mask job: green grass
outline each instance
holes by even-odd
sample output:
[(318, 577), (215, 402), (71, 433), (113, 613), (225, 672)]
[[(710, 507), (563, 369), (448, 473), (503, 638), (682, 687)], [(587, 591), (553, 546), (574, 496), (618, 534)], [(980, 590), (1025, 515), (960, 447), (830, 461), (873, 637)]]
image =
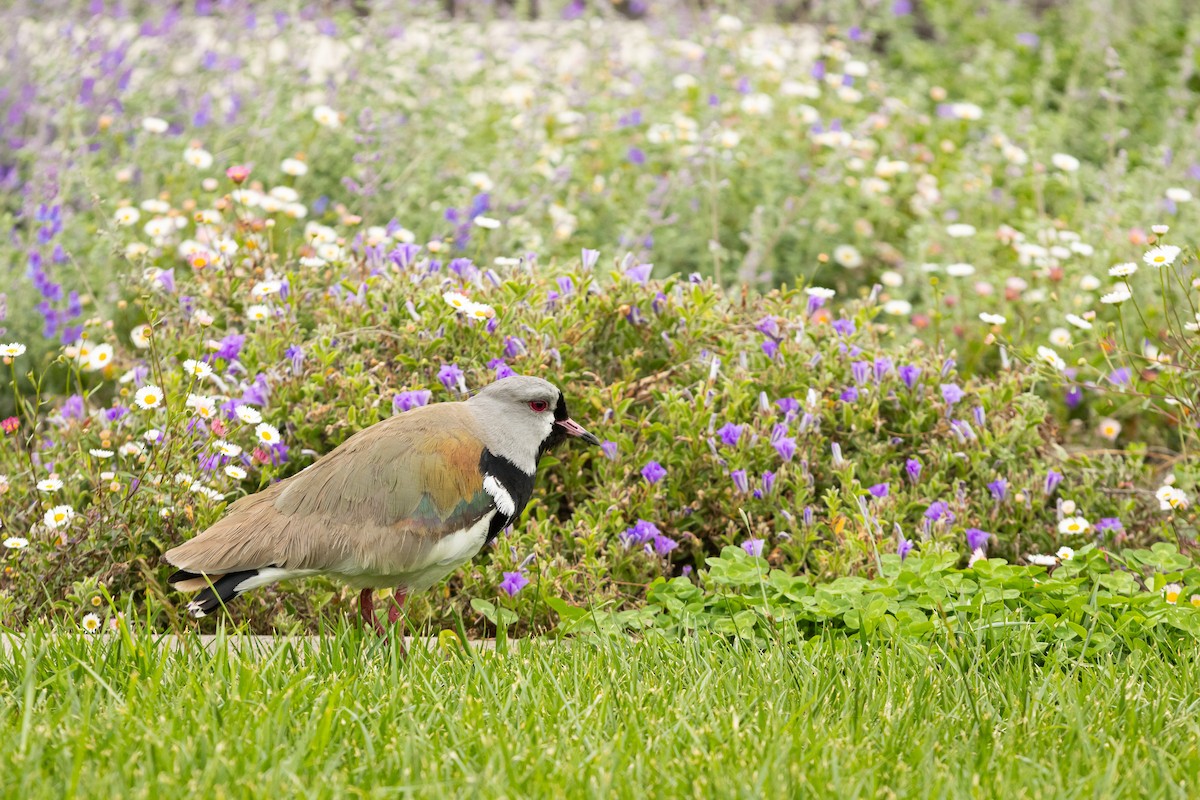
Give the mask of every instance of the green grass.
[(1034, 659), (1020, 634), (990, 645), (929, 648), (831, 637), (759, 650), (738, 649), (709, 636), (668, 643), (624, 639), (512, 642), (505, 652), (416, 651), (405, 661), (393, 646), (342, 628), (311, 649), (278, 641), (256, 652), (218, 647), (210, 654), (188, 637), (180, 649), (154, 647), (147, 638), (94, 640), (29, 631), (24, 647), (0, 662), (0, 776), (7, 797), (607, 797), (894, 797), (1184, 797), (1200, 771), (1200, 718), (1196, 713), (1200, 652), (1154, 652), (1084, 664)]

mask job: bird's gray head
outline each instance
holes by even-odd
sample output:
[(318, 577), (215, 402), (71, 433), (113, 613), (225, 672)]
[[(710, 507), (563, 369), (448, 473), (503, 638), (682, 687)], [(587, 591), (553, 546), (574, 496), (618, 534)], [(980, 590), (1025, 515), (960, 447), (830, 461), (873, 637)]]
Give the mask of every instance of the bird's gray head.
[(528, 376), (512, 376), (494, 382), (481, 390), (467, 401), (483, 431), (484, 443), (493, 454), (506, 458), (527, 473), (532, 474), (542, 453), (569, 437), (577, 437), (590, 444), (599, 444), (599, 440), (570, 418), (562, 392), (554, 385), (540, 378)]

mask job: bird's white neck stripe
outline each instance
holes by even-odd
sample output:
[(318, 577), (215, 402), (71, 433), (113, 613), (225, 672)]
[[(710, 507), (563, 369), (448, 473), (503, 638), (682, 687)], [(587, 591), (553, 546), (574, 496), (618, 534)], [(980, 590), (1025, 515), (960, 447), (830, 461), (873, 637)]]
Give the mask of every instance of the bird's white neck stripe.
[(483, 489), (494, 499), (498, 512), (506, 517), (512, 517), (516, 510), (514, 501), (511, 495), (495, 477), (489, 475), (484, 478), (483, 485)]

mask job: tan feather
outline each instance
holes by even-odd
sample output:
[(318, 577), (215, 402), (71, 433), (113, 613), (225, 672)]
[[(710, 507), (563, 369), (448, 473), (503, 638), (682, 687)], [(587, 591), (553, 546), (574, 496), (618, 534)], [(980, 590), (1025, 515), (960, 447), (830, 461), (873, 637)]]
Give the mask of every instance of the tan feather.
[(183, 570), (211, 575), (268, 567), (338, 573), (347, 576), (399, 576), (424, 569), (441, 553), (436, 546), (441, 538), (475, 524), (489, 512), (490, 499), (483, 491), (479, 464), (483, 449), (472, 415), (461, 403), (445, 403), (414, 409), (365, 429), (300, 473), (232, 504), (226, 516), (191, 540), (165, 553), (164, 559)]

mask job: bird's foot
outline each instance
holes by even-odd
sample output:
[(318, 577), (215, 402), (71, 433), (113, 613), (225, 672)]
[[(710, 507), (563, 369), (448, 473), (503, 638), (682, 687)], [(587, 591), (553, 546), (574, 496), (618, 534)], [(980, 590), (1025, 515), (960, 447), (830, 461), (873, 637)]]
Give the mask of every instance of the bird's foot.
[(363, 588), (360, 593), (360, 612), (365, 624), (373, 629), (377, 635), (387, 637), (387, 631), (377, 618), (375, 611), (373, 596), (373, 590), (369, 588)]

